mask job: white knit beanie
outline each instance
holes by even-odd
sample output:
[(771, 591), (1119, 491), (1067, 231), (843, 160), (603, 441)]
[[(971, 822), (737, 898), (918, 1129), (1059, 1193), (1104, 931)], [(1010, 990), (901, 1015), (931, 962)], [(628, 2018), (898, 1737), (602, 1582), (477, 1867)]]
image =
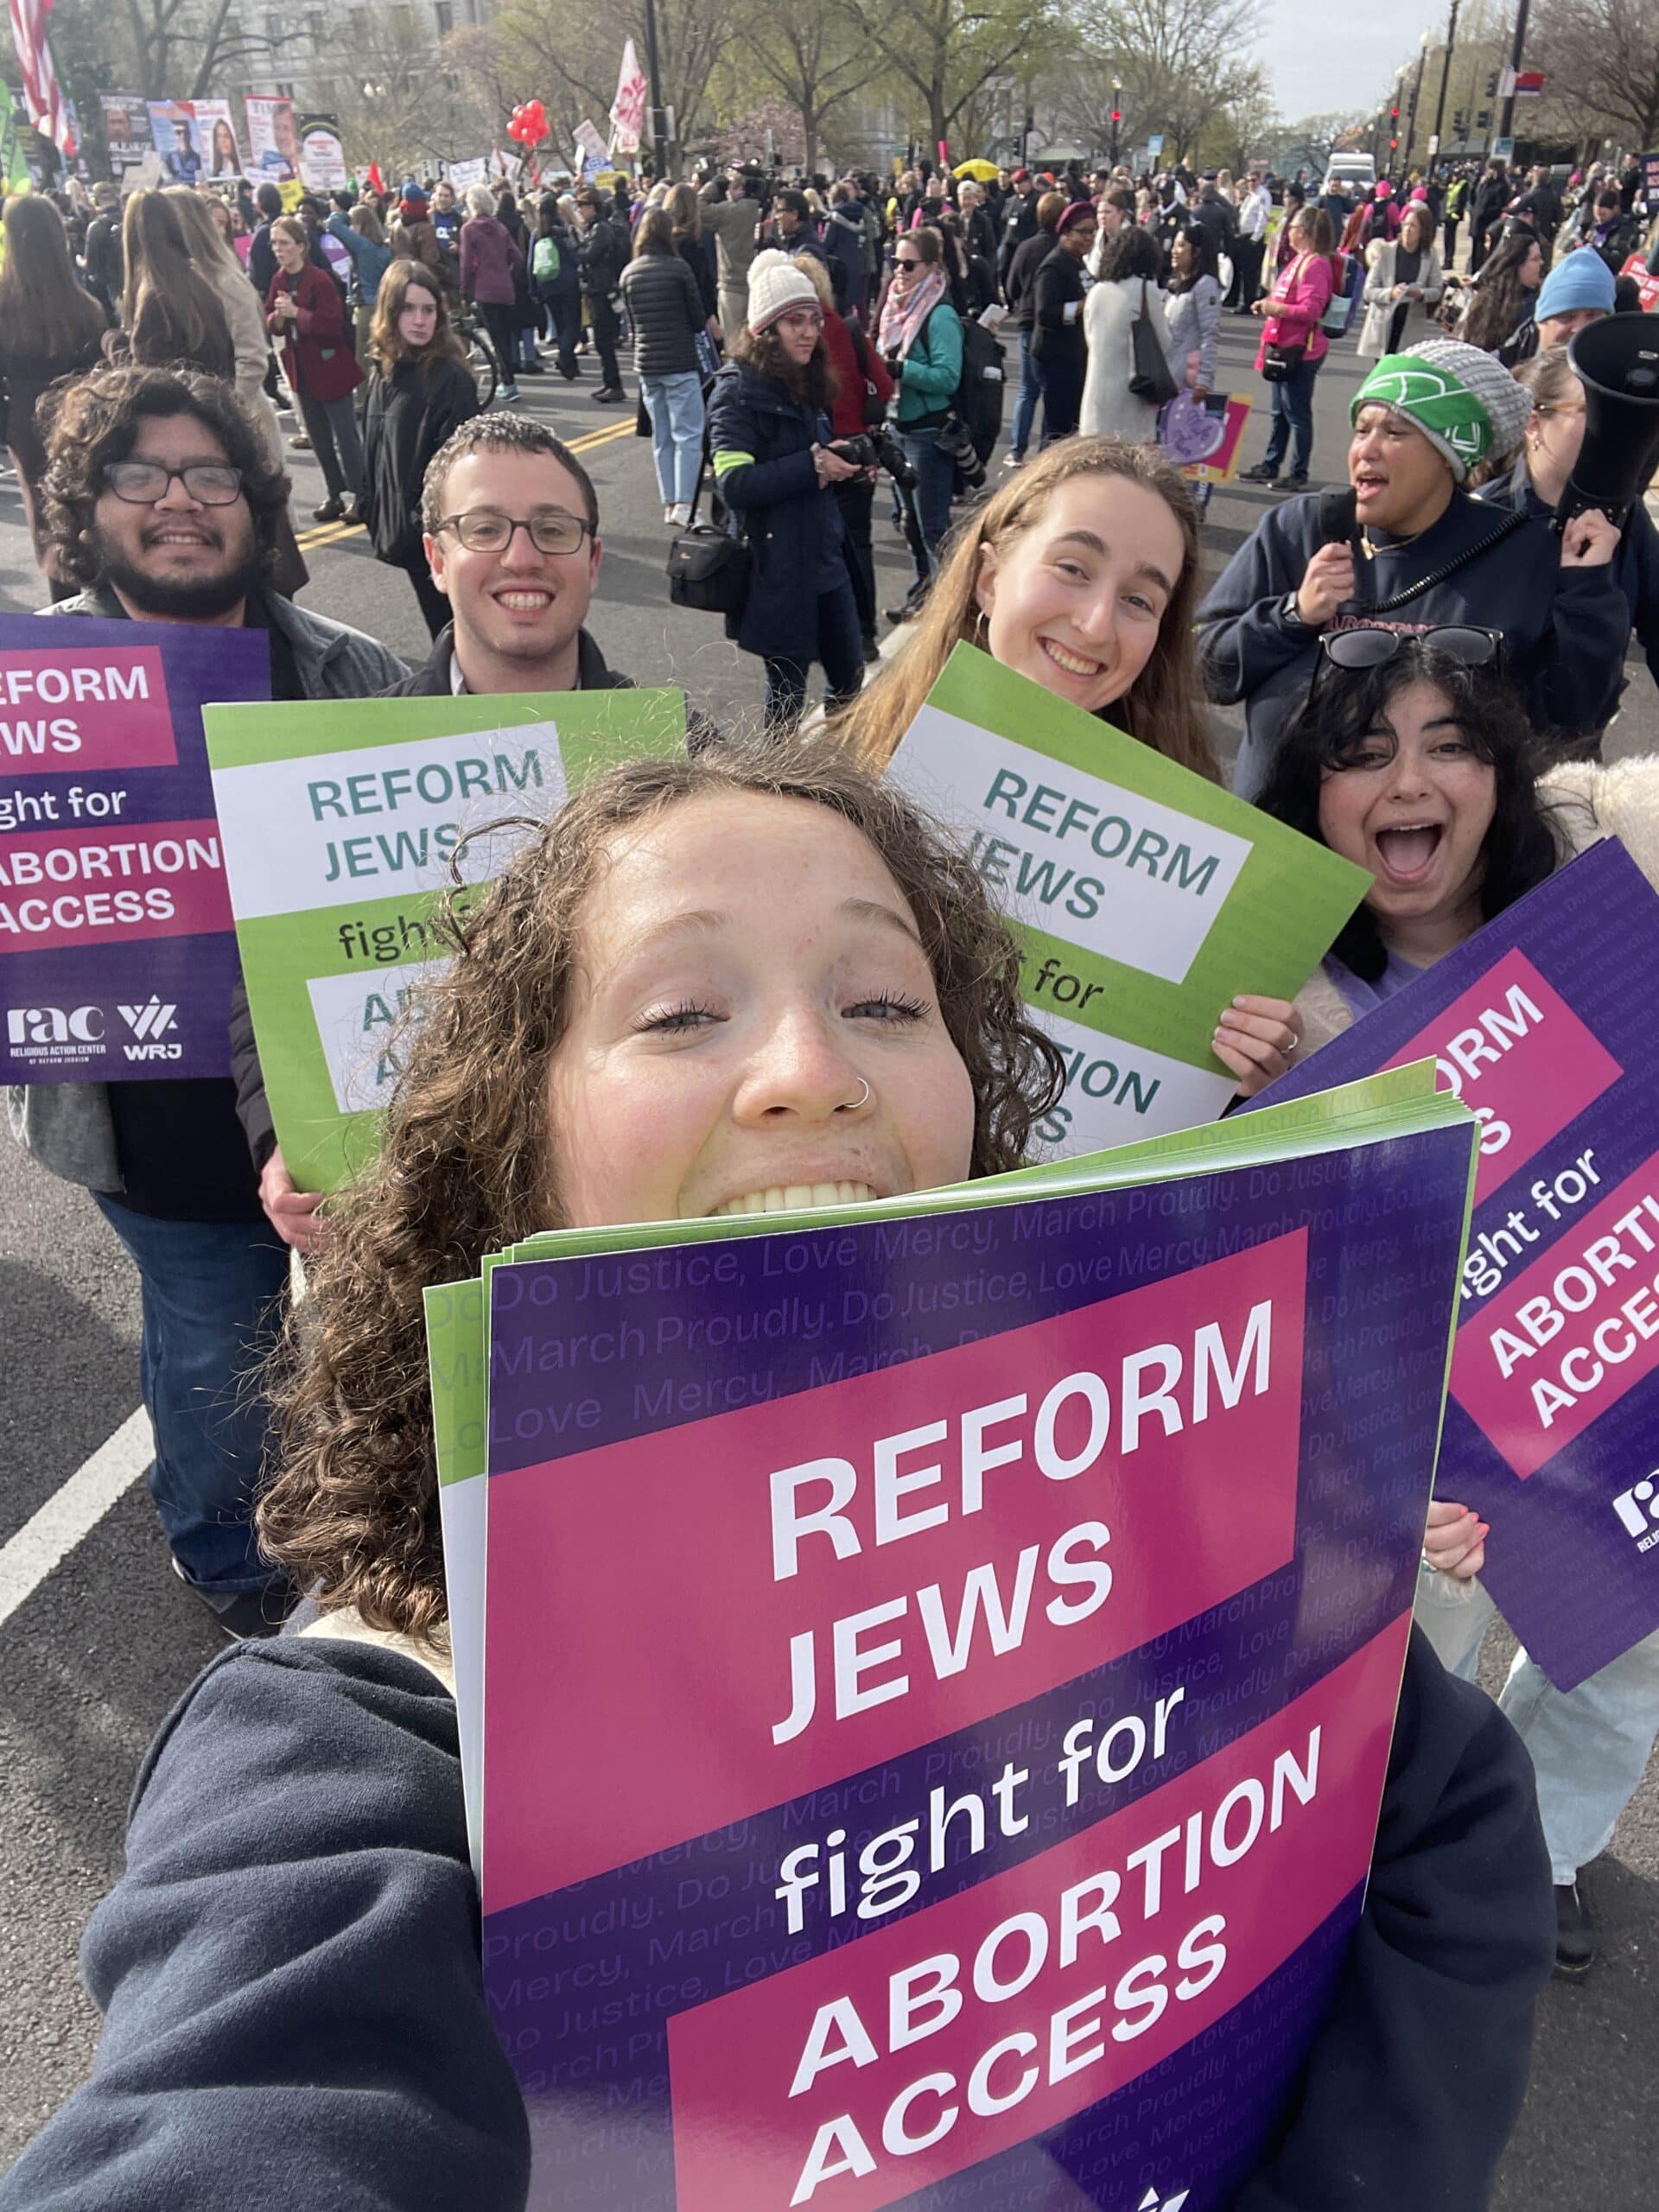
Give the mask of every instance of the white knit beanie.
[(812, 281), (789, 255), (779, 250), (766, 250), (756, 256), (749, 270), (747, 327), (753, 334), (761, 333), (791, 308), (804, 306), (821, 312), (821, 300)]

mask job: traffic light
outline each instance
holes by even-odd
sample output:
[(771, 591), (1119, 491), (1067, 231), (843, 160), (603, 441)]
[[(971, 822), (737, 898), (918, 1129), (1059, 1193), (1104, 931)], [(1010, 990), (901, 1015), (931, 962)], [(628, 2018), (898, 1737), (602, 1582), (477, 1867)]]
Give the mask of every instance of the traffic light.
[(1497, 94), (1498, 80), (1498, 72), (1495, 71), (1489, 73), (1486, 85), (1486, 96), (1489, 100), (1495, 99)]
[(1490, 109), (1484, 109), (1477, 115), (1476, 126), (1478, 130), (1484, 132), (1490, 129), (1491, 122), (1491, 112)]
[(1460, 140), (1465, 137), (1465, 111), (1460, 108), (1454, 111), (1453, 123), (1453, 137)]
[(1122, 118), (1122, 111), (1116, 108), (1110, 111), (1109, 120), (1114, 128), (1121, 124)]

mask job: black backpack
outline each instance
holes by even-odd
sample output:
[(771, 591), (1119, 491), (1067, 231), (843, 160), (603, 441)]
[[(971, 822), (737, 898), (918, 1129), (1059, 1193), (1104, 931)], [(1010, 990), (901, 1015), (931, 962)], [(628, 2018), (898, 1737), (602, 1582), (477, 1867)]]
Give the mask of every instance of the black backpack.
[(1004, 357), (1001, 346), (993, 334), (976, 320), (962, 318), (963, 358), (961, 377), (951, 403), (952, 410), (966, 428), (982, 465), (988, 459), (1001, 433), (1005, 383)]

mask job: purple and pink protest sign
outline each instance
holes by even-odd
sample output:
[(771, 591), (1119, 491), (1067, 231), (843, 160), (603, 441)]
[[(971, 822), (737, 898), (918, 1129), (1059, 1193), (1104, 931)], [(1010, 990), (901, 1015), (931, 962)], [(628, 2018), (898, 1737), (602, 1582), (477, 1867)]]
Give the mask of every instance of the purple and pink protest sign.
[(1440, 1410), (1471, 1152), (1467, 1124), (1148, 1185), (632, 1252), (499, 1263), (491, 1273), (482, 1861), (486, 1993), (531, 2114), (533, 2206), (680, 2212), (925, 2206), (929, 2212), (1151, 2202), (1217, 2212), (1255, 2167), (1294, 2095), (1361, 1910), (1393, 1726)]
[(1416, 1058), (1434, 1058), (1441, 1088), (1458, 1091), (1482, 1123), (1476, 1196), (1436, 1493), (1473, 1507), (1491, 1524), (1482, 1580), (1529, 1652), (1558, 1688), (1570, 1689), (1659, 1626), (1659, 1051), (1646, 994), (1636, 981), (1659, 976), (1659, 899), (1620, 844), (1595, 845), (1262, 1096), (1269, 1104)]
[(26, 1084), (227, 1075), (229, 1001), (237, 970), (235, 943), (201, 721), (205, 702), (269, 697), (269, 642), (260, 630), (0, 615), (0, 1080)]

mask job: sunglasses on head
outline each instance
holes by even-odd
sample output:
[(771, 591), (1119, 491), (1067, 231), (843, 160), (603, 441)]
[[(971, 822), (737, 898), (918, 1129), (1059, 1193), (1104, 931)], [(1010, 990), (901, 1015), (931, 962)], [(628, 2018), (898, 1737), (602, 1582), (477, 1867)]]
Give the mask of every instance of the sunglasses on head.
[(1497, 667), (1501, 664), (1502, 632), (1476, 626), (1450, 625), (1408, 632), (1380, 627), (1357, 627), (1322, 635), (1319, 640), (1321, 667), (1331, 665), (1347, 672), (1364, 671), (1385, 665), (1407, 646), (1418, 644), (1457, 661), (1465, 667)]

